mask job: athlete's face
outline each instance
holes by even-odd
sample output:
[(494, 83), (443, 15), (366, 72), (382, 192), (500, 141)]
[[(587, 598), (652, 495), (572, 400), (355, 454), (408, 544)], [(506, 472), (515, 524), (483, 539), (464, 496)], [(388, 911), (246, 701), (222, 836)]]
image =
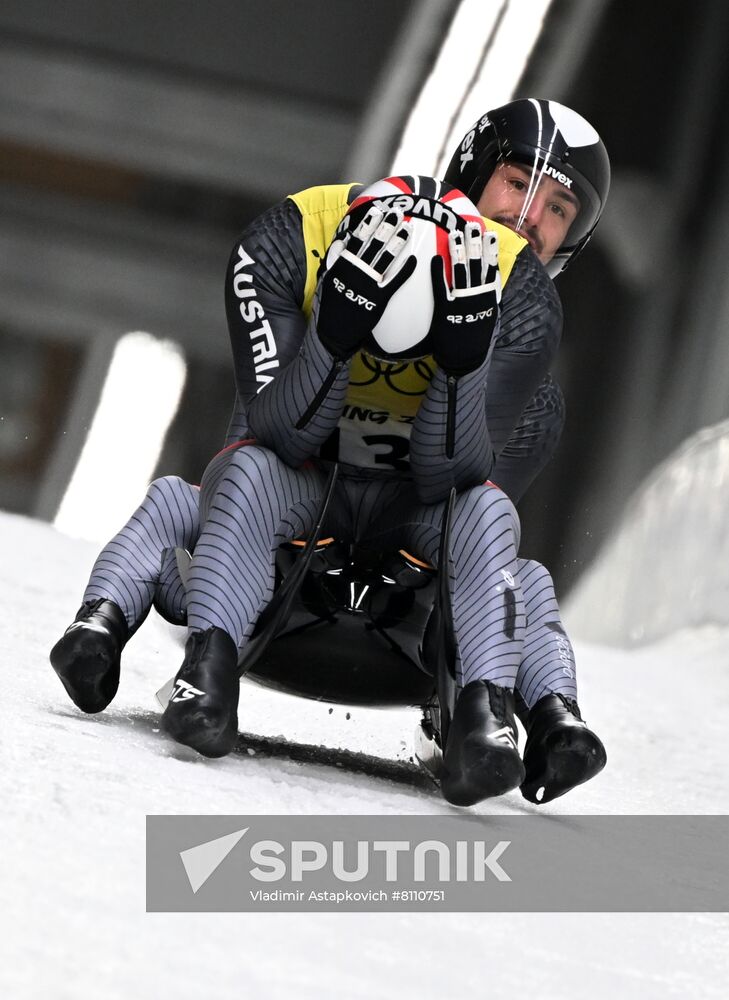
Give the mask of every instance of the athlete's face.
[(543, 264), (548, 263), (565, 240), (568, 231), (580, 209), (579, 199), (563, 185), (541, 173), (537, 186), (530, 191), (531, 169), (515, 163), (501, 163), (495, 170), (485, 187), (477, 204), (480, 213), (487, 218), (509, 227), (527, 240)]

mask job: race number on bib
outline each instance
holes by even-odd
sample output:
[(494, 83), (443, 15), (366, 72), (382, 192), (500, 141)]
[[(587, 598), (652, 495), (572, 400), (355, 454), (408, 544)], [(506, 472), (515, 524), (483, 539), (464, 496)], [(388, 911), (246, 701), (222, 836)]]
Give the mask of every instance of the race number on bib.
[(390, 415), (357, 407), (346, 407), (337, 431), (337, 453), (339, 461), (361, 467), (384, 470), (409, 471), (409, 438), (411, 418), (394, 419)]

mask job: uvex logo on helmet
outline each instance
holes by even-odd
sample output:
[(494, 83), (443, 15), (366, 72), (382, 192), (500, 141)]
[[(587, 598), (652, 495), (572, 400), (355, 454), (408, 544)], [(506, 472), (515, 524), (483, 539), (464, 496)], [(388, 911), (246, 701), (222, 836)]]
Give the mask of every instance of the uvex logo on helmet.
[(484, 115), (478, 122), (476, 127), (470, 130), (464, 138), (461, 144), (460, 166), (461, 172), (465, 168), (466, 164), (474, 158), (473, 147), (477, 129), (480, 135), (491, 123), (488, 115)]
[(550, 165), (545, 165), (543, 172), (545, 175), (553, 177), (557, 181), (564, 186), (569, 189), (572, 187), (572, 179), (566, 176), (566, 175)]
[(463, 171), (469, 161), (473, 160), (473, 144), (475, 137), (475, 129), (471, 129), (464, 138), (461, 145), (460, 166), (461, 171)]

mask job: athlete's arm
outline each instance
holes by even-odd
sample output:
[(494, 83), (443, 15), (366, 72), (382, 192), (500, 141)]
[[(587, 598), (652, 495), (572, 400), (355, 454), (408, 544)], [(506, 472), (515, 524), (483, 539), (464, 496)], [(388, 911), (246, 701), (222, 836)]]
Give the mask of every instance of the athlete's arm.
[(307, 321), (302, 311), (307, 267), (301, 215), (296, 205), (288, 199), (264, 213), (248, 227), (233, 249), (226, 274), (225, 302), (234, 361), (237, 402), (232, 428), (255, 437), (259, 443), (274, 450), (286, 463), (296, 467), (320, 447), (337, 424), (347, 387), (347, 366), (340, 364), (326, 351), (313, 330), (307, 330)]
[[(548, 458), (558, 439), (563, 420), (563, 402), (559, 391), (548, 391), (548, 370), (558, 348), (562, 329), (562, 306), (553, 283), (531, 250), (527, 247), (518, 256), (502, 297), (501, 324), (488, 369), (486, 397), (486, 419), (492, 446), (497, 459), (490, 476), (516, 500), (515, 494), (521, 495)], [(523, 422), (528, 413), (530, 426)], [(515, 463), (523, 465), (518, 472)]]
[(417, 412), (410, 439), (410, 465), (419, 498), (425, 503), (435, 503), (446, 498), (452, 487), (459, 491), (484, 482), (488, 477), (495, 459), (486, 421), (485, 386), (488, 359), (476, 370), (458, 378), (448, 375), (440, 368), (436, 369)]
[[(559, 344), (562, 324), (561, 303), (551, 280), (529, 247), (525, 247), (518, 256), (502, 295), (500, 324), (490, 356), (476, 372), (459, 379), (449, 379), (441, 372), (437, 372), (430, 384), (418, 412), (411, 437), (411, 465), (419, 494), (425, 503), (443, 500), (452, 486), (460, 491), (495, 477), (495, 457), (503, 453), (526, 409), (546, 375)], [(525, 489), (540, 469), (538, 445), (532, 453), (524, 454), (524, 449), (510, 448), (499, 468), (499, 474), (515, 488)], [(517, 451), (516, 463), (527, 461), (518, 471), (513, 467)]]
[(503, 490), (515, 504), (522, 498), (533, 481), (554, 454), (562, 432), (565, 414), (564, 399), (559, 386), (548, 373), (523, 412), (516, 427), (498, 454), (489, 478)]
[(450, 233), (449, 249), (452, 266), (452, 287), (447, 286), (441, 259), (435, 256), (431, 268), (435, 303), (430, 335), (434, 358), (438, 368), (427, 389), (413, 425), (410, 447), (411, 466), (419, 496), (427, 504), (443, 499), (452, 487), (461, 490), (484, 480), (493, 463), (493, 454), (486, 421), (485, 382), (492, 342), (498, 331), (501, 291), (501, 280), (498, 268), (498, 243), (496, 234), (488, 231), (483, 235), (478, 226), (467, 226), (465, 234)]

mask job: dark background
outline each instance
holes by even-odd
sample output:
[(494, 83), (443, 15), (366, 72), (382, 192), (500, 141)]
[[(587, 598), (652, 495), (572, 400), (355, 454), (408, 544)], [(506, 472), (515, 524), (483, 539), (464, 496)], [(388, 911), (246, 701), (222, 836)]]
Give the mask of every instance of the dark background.
[[(0, 507), (52, 520), (95, 403), (93, 387), (117, 336), (140, 328), (177, 340), (188, 359), (188, 384), (157, 469), (196, 481), (224, 435), (233, 390), (221, 286), (228, 254), (237, 232), (265, 206), (309, 184), (372, 179), (386, 172), (408, 105), (424, 78), (456, 6), (451, 0), (390, 0), (290, 3), (285, 0), (213, 0), (207, 3), (68, 0), (63, 4), (27, 0), (2, 5), (0, 21)], [(650, 2), (646, 0), (555, 0), (516, 96), (546, 96), (567, 103), (596, 124), (610, 152), (615, 176), (610, 202), (594, 241), (558, 281), (568, 322), (556, 372), (567, 398), (568, 422), (560, 451), (522, 504), (523, 553), (547, 562), (563, 591), (575, 581), (646, 474), (694, 430), (729, 416), (729, 298), (724, 265), (729, 218), (727, 117), (729, 6), (720, 0)]]

